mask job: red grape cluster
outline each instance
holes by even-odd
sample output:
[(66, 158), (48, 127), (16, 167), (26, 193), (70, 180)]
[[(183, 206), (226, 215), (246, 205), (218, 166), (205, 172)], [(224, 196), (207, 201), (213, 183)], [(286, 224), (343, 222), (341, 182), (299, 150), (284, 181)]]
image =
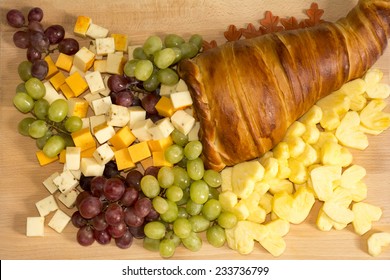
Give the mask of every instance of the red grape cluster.
[[(16, 47), (23, 49), (26, 49), (26, 59), (32, 63), (31, 70), (31, 75), (41, 80), (45, 78), (48, 72), (48, 63), (42, 58), (57, 49), (58, 51), (68, 55), (75, 54), (79, 49), (79, 45), (78, 41), (72, 38), (65, 38), (65, 30), (63, 26), (57, 24), (46, 27), (45, 29), (41, 22), (44, 14), (42, 9), (38, 7), (34, 7), (28, 12), (27, 21), (24, 15), (20, 10), (12, 9), (7, 12), (6, 18), (9, 26), (20, 29), (13, 34), (13, 41)], [(50, 47), (55, 45), (57, 46), (51, 49)]]
[(103, 176), (89, 177), (83, 177), (80, 183), (84, 191), (80, 193), (76, 201), (76, 206), (78, 210), (72, 215), (72, 222), (74, 226), (78, 228), (77, 237), (78, 243), (84, 246), (88, 246), (92, 244), (96, 241), (101, 245), (109, 244), (114, 238), (116, 246), (123, 249), (128, 248), (132, 245), (133, 238), (141, 239), (145, 237), (144, 230), (145, 223), (159, 219), (159, 215), (153, 208), (151, 200), (143, 195), (140, 186), (140, 181), (145, 174), (152, 174), (156, 176), (159, 168), (150, 168), (144, 175), (137, 170), (132, 170), (127, 173), (125, 177), (121, 176), (117, 170), (114, 162), (110, 162), (106, 167), (105, 171)]

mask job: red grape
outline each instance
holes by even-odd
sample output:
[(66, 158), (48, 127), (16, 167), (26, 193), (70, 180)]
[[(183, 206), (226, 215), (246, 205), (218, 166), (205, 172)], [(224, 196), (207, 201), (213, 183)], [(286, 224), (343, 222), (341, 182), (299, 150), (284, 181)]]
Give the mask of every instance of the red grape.
[(72, 223), (76, 228), (80, 228), (86, 225), (87, 224), (87, 220), (81, 216), (80, 212), (78, 211), (76, 211), (72, 214), (71, 219)]
[(152, 207), (149, 213), (145, 218), (145, 221), (148, 222), (157, 220), (159, 217), (159, 213)]
[(129, 171), (126, 176), (126, 180), (125, 178), (126, 184), (130, 187), (132, 187), (139, 191), (141, 190), (140, 186), (140, 182), (143, 176), (141, 172), (135, 169), (134, 169), (130, 171)]
[(157, 175), (160, 169), (160, 168), (155, 166), (152, 166), (148, 167), (145, 171), (144, 175), (146, 176), (147, 175), (151, 175), (157, 178)]
[(130, 231), (134, 238), (141, 239), (143, 239), (145, 236), (144, 229), (144, 225), (140, 225), (142, 226), (134, 226), (136, 227), (130, 226), (128, 227), (129, 231)]
[(126, 229), (126, 232), (120, 237), (115, 239), (116, 246), (122, 249), (124, 249), (128, 248), (132, 245), (133, 241), (133, 236), (129, 230), (130, 229)]
[(6, 17), (7, 17), (7, 21), (10, 26), (17, 28), (23, 27), (25, 23), (25, 18), (22, 12), (18, 10), (14, 9), (12, 9), (8, 11)]
[(80, 192), (77, 197), (76, 200), (75, 205), (78, 210), (79, 208), (79, 206), (82, 200), (87, 197), (91, 195), (88, 191), (82, 191), (84, 192)]
[(94, 233), (94, 237), (97, 242), (102, 245), (104, 245), (109, 244), (111, 240), (111, 236), (106, 228), (105, 230), (99, 231), (95, 230)]
[(109, 178), (118, 176), (120, 173), (118, 169), (117, 164), (113, 161), (109, 161), (105, 166), (103, 174), (105, 177)]
[(58, 44), (58, 48), (59, 52), (69, 55), (72, 55), (76, 53), (79, 49), (79, 45), (78, 41), (72, 38), (65, 38)]
[(124, 76), (115, 74), (116, 75), (112, 75), (108, 78), (107, 85), (110, 90), (116, 93), (118, 93), (126, 89), (128, 84), (128, 82), (126, 78)]
[(80, 202), (79, 207), (79, 211), (82, 217), (86, 219), (90, 219), (94, 217), (99, 214), (102, 210), (102, 203), (99, 199), (99, 198), (92, 196), (87, 196)]
[(105, 197), (106, 198), (110, 201), (115, 201), (119, 200), (122, 196), (125, 190), (125, 186), (123, 181), (119, 178), (113, 177), (115, 178), (109, 178), (105, 183), (103, 189), (103, 193)]
[(20, 30), (16, 32), (15, 32), (13, 36), (13, 41), (16, 47), (23, 49), (25, 49), (29, 47), (30, 45), (30, 35), (29, 33), (25, 31)]
[(28, 21), (36, 21), (40, 22), (42, 20), (43, 16), (43, 11), (42, 9), (38, 7), (31, 8), (28, 14)]
[(127, 188), (126, 188), (124, 193), (121, 198), (120, 201), (123, 206), (128, 207), (134, 204), (135, 200), (136, 202), (139, 196), (139, 191), (137, 190), (133, 187), (129, 187)]
[(141, 102), (143, 107), (147, 113), (154, 115), (158, 114), (158, 112), (156, 108), (155, 107), (159, 100), (159, 97), (155, 94), (151, 93), (142, 98)]
[(105, 211), (105, 219), (108, 224), (111, 225), (115, 226), (124, 221), (124, 213), (122, 208), (119, 204), (115, 203), (110, 203), (112, 204), (109, 204)]
[(34, 48), (32, 47), (28, 47), (27, 49), (26, 56), (29, 61), (34, 62), (36, 60), (38, 60), (42, 58), (42, 53), (38, 51)]
[(89, 192), (91, 188), (91, 184), (90, 186), (91, 180), (95, 177), (91, 176), (85, 176), (82, 174), (79, 181), (80, 186), (84, 191), (88, 191)]
[(137, 216), (135, 212), (133, 207), (126, 207), (124, 211), (124, 220), (127, 225), (135, 227), (140, 226), (144, 223), (144, 218)]
[(145, 217), (149, 214), (152, 208), (152, 203), (150, 199), (146, 197), (145, 197), (138, 199), (134, 204), (134, 211), (137, 216), (145, 218), (143, 217)]
[(117, 93), (115, 97), (115, 104), (118, 105), (122, 106), (127, 107), (133, 106), (133, 102), (134, 96), (132, 92), (128, 90), (124, 90)]
[(114, 238), (119, 238), (123, 236), (126, 233), (127, 229), (127, 225), (123, 222), (122, 222), (117, 225), (109, 225), (107, 228), (108, 233)]
[(28, 25), (28, 29), (31, 31), (34, 31), (43, 33), (44, 31), (44, 29), (41, 23), (37, 21), (30, 21)]
[(65, 30), (63, 26), (59, 25), (50, 25), (44, 32), (44, 33), (49, 40), (50, 44), (57, 44), (63, 40), (65, 35)]
[(79, 229), (77, 233), (77, 240), (80, 245), (84, 246), (88, 246), (94, 243), (95, 240), (94, 235), (94, 231), (90, 226), (86, 225), (80, 228)]
[(90, 223), (93, 228), (98, 231), (101, 231), (106, 229), (108, 225), (105, 218), (105, 214), (103, 211), (96, 216), (90, 220)]
[(103, 196), (103, 189), (105, 184), (107, 180), (108, 179), (103, 176), (95, 176), (97, 177), (93, 177), (90, 183), (91, 194), (94, 196), (99, 198)]
[(46, 37), (44, 33), (36, 31), (32, 31), (28, 34), (30, 34), (30, 42), (31, 46), (41, 52), (44, 52), (48, 51), (50, 43), (48, 38)]
[(39, 80), (43, 80), (46, 77), (48, 73), (48, 64), (45, 60), (41, 59), (36, 59), (38, 60), (34, 60), (32, 64), (31, 73), (32, 76), (38, 78)]

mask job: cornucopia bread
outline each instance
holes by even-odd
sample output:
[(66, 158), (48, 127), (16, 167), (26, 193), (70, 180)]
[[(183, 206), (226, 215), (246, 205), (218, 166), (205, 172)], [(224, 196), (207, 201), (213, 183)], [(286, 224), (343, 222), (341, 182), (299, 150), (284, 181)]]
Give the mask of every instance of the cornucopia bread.
[(390, 0), (360, 0), (356, 7), (345, 17), (334, 23), (324, 23), (314, 27), (264, 35), (256, 38), (230, 42), (202, 53), (193, 59), (182, 61), (179, 66), (179, 74), (187, 83), (194, 102), (195, 113), (201, 127), (199, 135), (203, 145), (206, 166), (216, 170), (258, 157), (273, 148), (284, 136), (288, 127), (321, 98), (340, 88), (346, 82), (363, 76), (382, 54), (387, 45), (387, 41), (390, 34)]

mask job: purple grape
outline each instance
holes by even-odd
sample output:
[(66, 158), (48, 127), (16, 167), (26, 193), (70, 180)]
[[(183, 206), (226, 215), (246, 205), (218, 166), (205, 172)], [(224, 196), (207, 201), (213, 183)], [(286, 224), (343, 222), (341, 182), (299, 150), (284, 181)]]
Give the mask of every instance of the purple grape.
[(109, 225), (107, 228), (108, 233), (114, 238), (119, 238), (123, 236), (126, 233), (127, 229), (127, 225), (123, 222), (120, 223), (116, 225)]
[(142, 106), (142, 103), (139, 97), (134, 96), (134, 97), (133, 101), (132, 106)]
[(69, 55), (72, 55), (78, 52), (79, 50), (79, 45), (78, 41), (72, 38), (65, 38), (58, 44), (58, 48), (59, 52)]
[(85, 176), (82, 174), (79, 181), (80, 187), (85, 191), (90, 191), (91, 187), (91, 180), (95, 177), (91, 176)]
[(28, 47), (27, 49), (26, 56), (29, 61), (33, 62), (42, 58), (42, 53), (38, 51), (34, 48), (32, 47)]
[(143, 176), (141, 172), (135, 169), (133, 169), (127, 173), (125, 181), (126, 181), (126, 184), (130, 187), (132, 187), (139, 191), (141, 190), (140, 185), (141, 180)]
[(111, 241), (111, 236), (106, 228), (105, 230), (99, 231), (95, 230), (94, 233), (94, 237), (97, 242), (102, 245), (106, 245), (110, 243)]
[(118, 93), (125, 90), (127, 88), (128, 82), (126, 78), (124, 76), (115, 74), (110, 76), (107, 82), (107, 85), (110, 90), (116, 93)]
[(152, 203), (150, 199), (146, 197), (145, 197), (137, 200), (134, 204), (134, 211), (136, 215), (143, 218), (147, 216), (150, 212), (152, 208)]
[(91, 219), (99, 214), (102, 210), (102, 203), (99, 199), (99, 198), (92, 196), (87, 196), (80, 202), (79, 207), (79, 211), (82, 217), (86, 219)]
[(139, 195), (139, 191), (133, 187), (129, 187), (127, 188), (126, 188), (124, 193), (121, 198), (120, 201), (123, 206), (128, 207), (134, 204), (134, 202), (138, 200)]
[(90, 220), (90, 223), (93, 228), (98, 231), (102, 231), (106, 229), (108, 226), (108, 224), (105, 219), (105, 214), (103, 211), (96, 216)]
[(72, 215), (71, 217), (71, 221), (73, 225), (77, 228), (80, 228), (86, 225), (87, 224), (87, 220), (81, 216), (80, 212), (79, 211), (75, 211)]
[(125, 90), (117, 93), (116, 94), (115, 100), (115, 104), (118, 105), (126, 107), (129, 107), (133, 105), (134, 95), (131, 91), (127, 90)]
[(10, 26), (17, 28), (23, 27), (25, 23), (25, 18), (22, 12), (16, 9), (12, 9), (8, 11), (6, 17), (7, 17), (7, 21)]
[(148, 222), (154, 221), (158, 219), (160, 215), (159, 214), (156, 210), (152, 207), (149, 213), (145, 218), (145, 221)]
[(48, 38), (41, 32), (34, 31), (30, 32), (30, 45), (36, 49), (41, 52), (45, 52), (48, 51), (50, 43)]
[(113, 161), (109, 161), (105, 166), (105, 168), (103, 174), (106, 178), (110, 178), (118, 176), (120, 173), (118, 169), (117, 164)]
[(159, 100), (159, 97), (155, 94), (151, 93), (149, 94), (148, 94), (144, 97), (143, 97), (141, 101), (142, 105), (146, 112), (152, 115), (155, 115), (159, 113), (155, 107), (156, 105)]
[(134, 238), (139, 239), (143, 239), (145, 236), (144, 229), (144, 225), (140, 225), (142, 226), (138, 226), (134, 227), (130, 226), (128, 228), (131, 233), (132, 234)]
[(126, 207), (124, 211), (124, 222), (129, 226), (136, 227), (141, 226), (144, 222), (144, 218), (137, 216), (135, 212), (133, 207)]
[(110, 201), (118, 201), (122, 196), (125, 190), (125, 185), (123, 181), (119, 178), (113, 177), (115, 178), (109, 178), (105, 183), (103, 189), (103, 193), (105, 197), (106, 198)]
[(77, 197), (76, 200), (75, 205), (78, 210), (79, 208), (79, 206), (82, 200), (87, 197), (92, 195), (87, 191), (82, 191), (84, 192), (80, 192)]
[(88, 246), (93, 244), (95, 240), (94, 235), (94, 231), (90, 226), (86, 225), (80, 228), (79, 229), (77, 233), (77, 240), (80, 245), (84, 246)]
[(133, 236), (129, 230), (130, 229), (126, 229), (126, 232), (120, 237), (115, 239), (115, 242), (116, 246), (122, 249), (126, 249), (130, 247), (132, 247), (131, 246), (133, 242)]
[(152, 166), (148, 167), (145, 171), (144, 175), (146, 176), (147, 175), (151, 175), (157, 178), (157, 175), (160, 169), (160, 168), (155, 166)]
[(42, 9), (38, 7), (35, 7), (31, 9), (30, 10), (27, 17), (29, 22), (33, 21), (37, 21), (40, 22), (42, 20), (43, 16), (43, 11)]
[(100, 197), (104, 196), (103, 191), (104, 186), (107, 180), (108, 179), (103, 176), (97, 176), (92, 178), (90, 187), (91, 191), (91, 194), (96, 197), (100, 198)]
[(50, 44), (57, 44), (63, 40), (65, 35), (65, 30), (63, 26), (59, 25), (50, 25), (44, 32), (44, 33), (47, 37), (49, 40)]
[(42, 80), (47, 76), (48, 72), (48, 64), (45, 60), (41, 59), (33, 61), (31, 70), (31, 74), (32, 76), (37, 78), (40, 80)]
[(30, 45), (30, 36), (29, 32), (28, 32), (20, 30), (16, 32), (15, 32), (13, 36), (13, 41), (16, 47), (23, 49), (25, 49), (29, 47)]
[(37, 21), (30, 21), (28, 25), (28, 29), (31, 31), (39, 32), (43, 33), (44, 31), (44, 29), (41, 23)]
[(112, 204), (109, 204), (105, 211), (105, 219), (109, 226), (110, 225), (115, 226), (124, 221), (124, 213), (122, 208), (119, 204), (115, 203), (110, 203)]

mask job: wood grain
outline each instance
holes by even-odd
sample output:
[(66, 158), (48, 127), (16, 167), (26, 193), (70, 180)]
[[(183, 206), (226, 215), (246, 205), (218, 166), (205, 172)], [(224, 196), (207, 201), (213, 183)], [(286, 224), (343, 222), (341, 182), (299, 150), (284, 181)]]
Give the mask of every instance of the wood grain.
[[(136, 240), (130, 250), (117, 249), (114, 244), (103, 246), (96, 244), (86, 249), (75, 242), (76, 229), (70, 225), (60, 235), (46, 225), (44, 238), (29, 238), (25, 237), (26, 217), (39, 215), (34, 203), (50, 194), (42, 186), (42, 181), (54, 172), (62, 170), (62, 165), (55, 163), (45, 167), (40, 167), (35, 157), (36, 148), (34, 141), (17, 133), (16, 125), (24, 116), (13, 107), (12, 100), (16, 86), (20, 81), (17, 74), (17, 64), (25, 58), (25, 50), (16, 49), (12, 42), (13, 29), (5, 23), (5, 14), (11, 8), (18, 8), (26, 12), (31, 8), (31, 1), (23, 0), (1, 0), (0, 72), (0, 185), (1, 189), (0, 202), (0, 259), (159, 259), (158, 253), (153, 253), (143, 250), (141, 240)], [(299, 19), (304, 18), (303, 9), (310, 7), (312, 0), (299, 1), (265, 0), (261, 1), (255, 0), (241, 1), (205, 1), (187, 0), (183, 1), (165, 0), (155, 1), (143, 0), (137, 1), (113, 0), (109, 1), (49, 0), (35, 0), (34, 5), (42, 8), (45, 12), (44, 25), (59, 23), (64, 26), (70, 36), (77, 15), (89, 15), (96, 24), (106, 27), (112, 32), (125, 33), (130, 36), (132, 44), (140, 43), (148, 36), (152, 34), (178, 33), (184, 36), (194, 33), (201, 33), (206, 40), (224, 41), (223, 33), (231, 23), (244, 28), (249, 22), (257, 26), (259, 21), (268, 9), (278, 16), (295, 16)], [(311, 214), (304, 223), (292, 226), (290, 233), (286, 236), (287, 250), (279, 259), (372, 259), (367, 253), (366, 240), (370, 234), (359, 236), (354, 233), (351, 225), (341, 231), (322, 232), (316, 229), (315, 220), (319, 206), (317, 203)], [(353, 151), (355, 163), (363, 165), (367, 170), (366, 182), (369, 188), (367, 201), (382, 208), (383, 215), (380, 221), (374, 224), (373, 231), (390, 231), (390, 182), (389, 178), (390, 164), (390, 130), (369, 139), (371, 145), (363, 152)], [(258, 244), (252, 254), (241, 255), (227, 247), (216, 249), (205, 243), (199, 252), (194, 253), (180, 247), (174, 255), (173, 259), (274, 259)], [(355, 5), (357, 1), (322, 0), (316, 2), (325, 10), (324, 19), (335, 20), (344, 15)], [(390, 84), (390, 50), (388, 49), (375, 66), (383, 70), (385, 74), (384, 81)], [(376, 259), (390, 259), (390, 248), (389, 248)]]

